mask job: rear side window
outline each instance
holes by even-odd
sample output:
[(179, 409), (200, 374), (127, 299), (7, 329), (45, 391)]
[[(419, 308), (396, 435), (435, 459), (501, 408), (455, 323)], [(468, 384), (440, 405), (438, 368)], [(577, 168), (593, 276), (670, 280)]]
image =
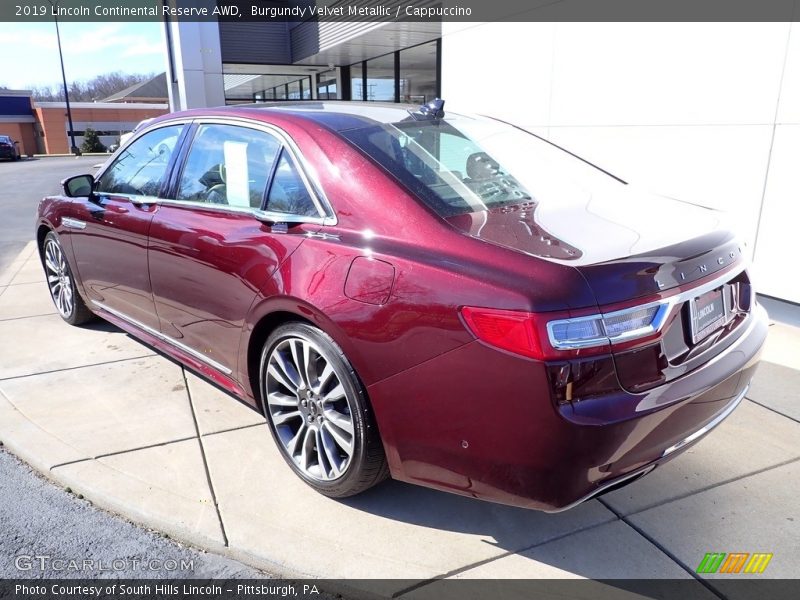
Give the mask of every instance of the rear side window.
[(494, 119), (454, 115), (441, 119), (409, 119), (391, 124), (378, 124), (341, 131), (342, 135), (378, 163), (439, 215), (445, 217), (491, 210), (506, 206), (538, 202), (562, 202), (566, 199), (603, 192), (615, 193), (624, 182), (584, 160), (524, 130)]
[(125, 148), (99, 180), (97, 184), (97, 191), (103, 193), (112, 193), (141, 196), (158, 196), (163, 182), (170, 159), (184, 126), (175, 125), (161, 128), (147, 133)]
[(225, 205), (243, 208), (261, 208), (270, 174), (281, 146), (278, 140), (268, 133), (247, 128), (230, 125), (207, 124), (199, 127), (187, 157), (180, 181), (177, 198), (179, 200)]
[(319, 216), (319, 213), (296, 167), (286, 151), (282, 151), (269, 192), (267, 200), (266, 210), (274, 212), (305, 216)]

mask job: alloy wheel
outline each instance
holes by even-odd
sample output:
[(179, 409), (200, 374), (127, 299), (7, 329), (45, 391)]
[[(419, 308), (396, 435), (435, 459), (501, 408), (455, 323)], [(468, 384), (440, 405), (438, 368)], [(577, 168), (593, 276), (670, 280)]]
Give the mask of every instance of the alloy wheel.
[(74, 308), (74, 291), (73, 284), (63, 251), (57, 241), (49, 239), (45, 242), (44, 260), (48, 286), (52, 297), (58, 311), (64, 318), (68, 318), (72, 315)]
[(327, 482), (339, 479), (346, 473), (351, 463), (355, 447), (355, 429), (350, 400), (338, 375), (319, 347), (309, 340), (297, 337), (282, 339), (272, 350), (266, 365), (266, 399), (269, 416), (284, 450), (298, 468), (308, 477), (314, 480)]

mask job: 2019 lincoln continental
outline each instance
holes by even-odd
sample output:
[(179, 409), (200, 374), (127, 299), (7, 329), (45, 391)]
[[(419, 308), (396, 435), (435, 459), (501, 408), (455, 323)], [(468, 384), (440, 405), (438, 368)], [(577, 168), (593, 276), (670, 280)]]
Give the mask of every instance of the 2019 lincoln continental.
[(76, 326), (98, 315), (195, 370), (265, 414), (271, 432), (288, 465), (313, 488), (334, 498), (357, 494), (387, 477), (499, 502), (554, 512), (633, 480), (680, 453), (724, 419), (745, 396), (767, 333), (766, 315), (755, 299), (741, 244), (712, 210), (649, 194), (519, 127), (492, 118), (448, 113), (439, 99), (422, 107), (378, 103), (307, 102), (197, 110), (166, 115), (143, 126), (98, 173), (65, 179), (62, 195), (43, 199), (38, 210), (37, 239), (50, 291), (61, 317)]

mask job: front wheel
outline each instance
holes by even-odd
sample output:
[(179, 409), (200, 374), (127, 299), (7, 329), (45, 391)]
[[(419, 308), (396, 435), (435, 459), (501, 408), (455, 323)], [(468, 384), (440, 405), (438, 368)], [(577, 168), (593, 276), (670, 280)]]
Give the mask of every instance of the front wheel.
[(279, 326), (269, 337), (262, 352), (260, 372), (260, 383), (265, 412), (273, 435), (285, 460), (298, 476), (314, 489), (329, 497), (342, 498), (357, 494), (379, 483), (389, 474), (381, 441), (362, 385), (340, 347), (325, 332), (304, 323), (294, 322)]
[(46, 279), (51, 297), (60, 316), (67, 322), (73, 325), (79, 325), (93, 319), (94, 315), (86, 306), (75, 286), (74, 278), (57, 235), (51, 231), (46, 236), (42, 250), (42, 256)]

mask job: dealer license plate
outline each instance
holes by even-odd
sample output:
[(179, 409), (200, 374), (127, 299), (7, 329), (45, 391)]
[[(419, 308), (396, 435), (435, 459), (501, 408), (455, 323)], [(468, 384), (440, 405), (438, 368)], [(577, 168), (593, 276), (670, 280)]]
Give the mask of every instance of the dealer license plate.
[(695, 344), (706, 338), (720, 328), (726, 323), (728, 310), (725, 295), (725, 287), (709, 292), (690, 301), (691, 327), (692, 340)]

